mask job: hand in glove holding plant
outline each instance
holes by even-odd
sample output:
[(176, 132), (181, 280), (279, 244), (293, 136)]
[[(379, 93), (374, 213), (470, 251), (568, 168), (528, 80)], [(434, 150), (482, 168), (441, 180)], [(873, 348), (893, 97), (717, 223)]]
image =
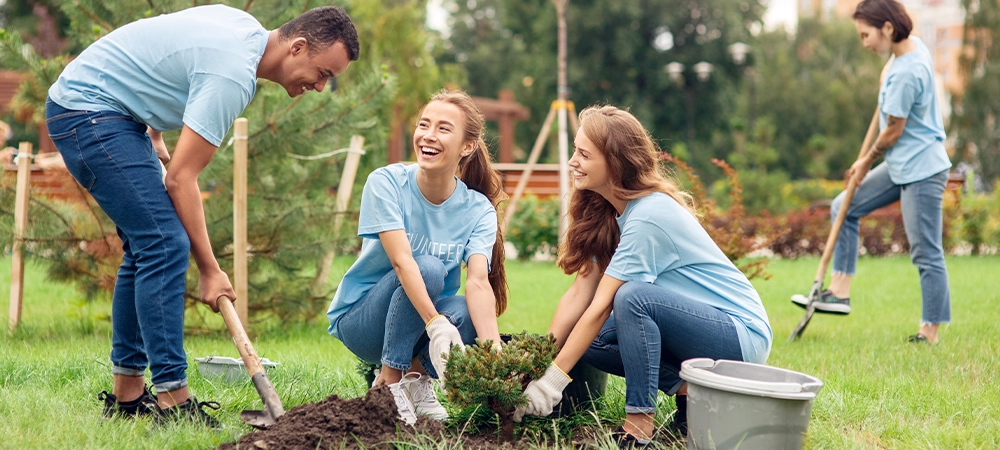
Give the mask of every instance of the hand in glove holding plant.
[(430, 339), (429, 348), (429, 352), (432, 364), (440, 380), (444, 380), (446, 365), (446, 361), (445, 357), (451, 350), (452, 345), (457, 345), (464, 350), (464, 344), (457, 328), (443, 315), (439, 314), (431, 319), (426, 325), (425, 329)]
[(546, 416), (552, 413), (553, 408), (562, 398), (562, 392), (572, 380), (569, 376), (553, 363), (546, 370), (542, 377), (529, 383), (524, 392), (528, 399), (528, 404), (517, 408), (514, 413), (514, 422), (520, 422), (525, 414), (540, 416)]

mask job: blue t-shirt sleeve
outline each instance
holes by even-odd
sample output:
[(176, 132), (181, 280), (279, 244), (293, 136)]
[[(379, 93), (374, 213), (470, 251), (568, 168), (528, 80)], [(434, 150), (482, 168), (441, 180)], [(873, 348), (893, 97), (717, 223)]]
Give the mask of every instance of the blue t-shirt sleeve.
[(465, 249), (463, 259), (467, 264), (470, 257), (475, 254), (481, 254), (486, 256), (488, 264), (492, 264), (492, 257), (493, 247), (496, 241), (496, 233), (498, 232), (496, 211), (490, 208), (486, 213), (482, 215), (473, 230)]
[(666, 232), (658, 226), (647, 221), (641, 220), (629, 220), (622, 231), (620, 241), (605, 274), (622, 281), (638, 281), (651, 283), (657, 279), (658, 275), (672, 264), (679, 260), (678, 250)]
[(400, 187), (383, 168), (371, 173), (367, 180), (363, 189), (359, 217), (358, 235), (363, 238), (378, 239), (378, 233), (393, 230), (405, 229), (400, 201), (401, 195)]
[(916, 74), (912, 71), (908, 70), (891, 74), (886, 81), (885, 92), (881, 109), (882, 113), (904, 119), (908, 117), (919, 93), (920, 89), (920, 84)]
[(217, 147), (221, 145), (223, 138), (227, 133), (234, 120), (240, 115), (252, 99), (253, 93), (248, 91), (243, 85), (227, 77), (204, 73), (197, 73), (192, 77), (188, 99), (184, 111), (183, 122), (195, 132)]

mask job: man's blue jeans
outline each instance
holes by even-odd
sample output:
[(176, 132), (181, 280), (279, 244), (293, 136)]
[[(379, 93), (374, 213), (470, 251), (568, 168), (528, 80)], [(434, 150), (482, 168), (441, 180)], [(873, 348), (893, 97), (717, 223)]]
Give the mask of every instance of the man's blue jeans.
[[(883, 163), (871, 170), (856, 190), (834, 249), (833, 272), (851, 276), (855, 275), (859, 244), (859, 219), (884, 206), (900, 201), (904, 226), (910, 246), (911, 261), (918, 268), (923, 302), (922, 323), (936, 324), (951, 322), (949, 283), (942, 242), (943, 236), (942, 199), (948, 177), (947, 169), (924, 180), (904, 185), (894, 184), (890, 178), (887, 164)], [(831, 204), (831, 215), (835, 218), (842, 205), (845, 193), (840, 193)]]
[[(393, 269), (387, 273), (366, 295), (341, 317), (338, 326), (342, 342), (352, 352), (368, 363), (379, 364), (405, 371), (410, 369), (412, 360), (416, 357), (427, 373), (434, 378), (439, 378), (429, 358), (428, 346), (429, 340), (425, 332), (425, 324), (404, 291), (396, 273)], [(473, 344), (477, 335), (470, 317), (465, 296), (441, 297), (446, 273), (444, 264), (436, 257), (425, 255), (414, 256), (429, 295), (439, 314), (443, 314), (459, 331), (464, 343)]]
[(613, 312), (581, 360), (600, 370), (626, 378), (625, 412), (648, 414), (656, 412), (656, 400), (659, 389), (673, 396), (684, 382), (679, 376), (680, 366), (684, 360), (701, 357), (743, 361), (742, 350), (735, 325), (726, 313), (660, 286), (642, 282), (627, 282), (620, 287), (614, 298)]
[(161, 167), (146, 131), (147, 127), (122, 114), (106, 111), (76, 111), (63, 108), (50, 100), (46, 106), (46, 120), (50, 135), (74, 178), (86, 189), (115, 224), (117, 232), (123, 243), (123, 261), (119, 269), (112, 302), (112, 372), (119, 375), (143, 376), (148, 365), (157, 392), (173, 391), (187, 385), (186, 374), (187, 363), (183, 345), (183, 328), (185, 281), (189, 255), (189, 240), (163, 184)]

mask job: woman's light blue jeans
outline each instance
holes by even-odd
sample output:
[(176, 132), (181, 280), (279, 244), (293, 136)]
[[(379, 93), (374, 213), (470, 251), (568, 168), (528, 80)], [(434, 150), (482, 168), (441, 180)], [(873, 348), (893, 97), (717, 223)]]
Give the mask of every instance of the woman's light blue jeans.
[(659, 390), (673, 396), (684, 382), (679, 376), (681, 363), (688, 359), (701, 357), (743, 361), (742, 350), (735, 325), (726, 313), (660, 286), (642, 282), (627, 282), (620, 287), (614, 298), (613, 312), (581, 360), (605, 372), (624, 377), (626, 384), (625, 413), (650, 414), (656, 412), (656, 400)]
[[(942, 199), (948, 177), (947, 169), (924, 180), (902, 185), (894, 184), (890, 178), (887, 164), (882, 163), (871, 170), (857, 189), (851, 203), (834, 249), (833, 262), (833, 272), (851, 276), (855, 275), (859, 246), (859, 219), (882, 207), (900, 200), (904, 227), (909, 242), (911, 262), (918, 268), (922, 297), (922, 323), (936, 324), (951, 322), (949, 282), (942, 243), (943, 231)], [(834, 200), (831, 206), (831, 217), (836, 217), (846, 194), (842, 192)]]
[[(372, 364), (379, 364), (405, 371), (411, 368), (411, 362), (416, 357), (430, 377), (439, 378), (430, 360), (428, 348), (429, 340), (425, 332), (425, 324), (404, 291), (396, 273), (393, 269), (387, 273), (375, 286), (340, 319), (338, 326), (342, 341), (347, 348), (363, 360)], [(473, 344), (477, 335), (470, 317), (465, 296), (442, 297), (446, 272), (444, 264), (436, 257), (425, 255), (414, 256), (429, 295), (439, 314), (443, 315), (458, 329), (464, 343)]]
[(49, 132), (69, 171), (91, 195), (115, 224), (117, 232), (123, 243), (123, 260), (118, 273), (112, 301), (112, 372), (119, 375), (143, 376), (148, 365), (157, 392), (167, 392), (186, 386), (186, 356), (183, 346), (183, 330), (185, 279), (189, 257), (189, 240), (163, 184), (161, 166), (146, 132), (147, 127), (120, 113), (105, 111), (80, 111), (68, 110), (49, 100), (46, 106), (46, 120)]

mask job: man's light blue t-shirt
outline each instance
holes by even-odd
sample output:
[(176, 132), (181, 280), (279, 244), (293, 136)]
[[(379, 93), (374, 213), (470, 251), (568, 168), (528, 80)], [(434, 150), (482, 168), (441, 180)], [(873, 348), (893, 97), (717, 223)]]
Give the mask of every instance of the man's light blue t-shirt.
[(483, 254), (490, 263), (498, 229), (496, 211), (485, 195), (470, 189), (460, 180), (451, 196), (439, 205), (432, 204), (421, 193), (416, 182), (417, 165), (393, 164), (376, 170), (370, 174), (363, 189), (359, 221), (358, 235), (363, 238), (361, 251), (357, 260), (346, 273), (334, 296), (327, 314), (330, 324), (329, 333), (339, 339), (338, 321), (356, 303), (364, 298), (368, 292), (381, 278), (394, 269), (379, 238), (379, 233), (394, 230), (405, 230), (414, 256), (425, 255), (435, 256), (443, 262), (447, 272), (442, 297), (454, 296), (460, 288), (461, 264), (475, 254)]
[(654, 193), (628, 202), (624, 212), (617, 220), (621, 234), (620, 242), (605, 274), (619, 280), (651, 283), (722, 311), (729, 315), (735, 325), (745, 361), (762, 364), (768, 359), (772, 341), (772, 333), (765, 310), (758, 294), (746, 277), (726, 257), (693, 215), (671, 197), (663, 193)]
[(880, 130), (885, 128), (887, 115), (906, 119), (903, 132), (896, 144), (889, 148), (885, 155), (885, 161), (889, 168), (890, 178), (897, 185), (907, 184), (923, 180), (951, 167), (944, 145), (945, 131), (936, 93), (932, 58), (925, 44), (918, 38), (911, 36), (916, 45), (915, 50), (895, 58), (879, 91)]
[(186, 125), (215, 146), (219, 146), (232, 123), (247, 106), (255, 93), (257, 68), (267, 43), (268, 33), (254, 17), (241, 10), (222, 5), (192, 7), (179, 12), (140, 20), (116, 29), (90, 46), (69, 64), (48, 92), (54, 102), (70, 110), (114, 111), (127, 115), (157, 131), (177, 130)]

